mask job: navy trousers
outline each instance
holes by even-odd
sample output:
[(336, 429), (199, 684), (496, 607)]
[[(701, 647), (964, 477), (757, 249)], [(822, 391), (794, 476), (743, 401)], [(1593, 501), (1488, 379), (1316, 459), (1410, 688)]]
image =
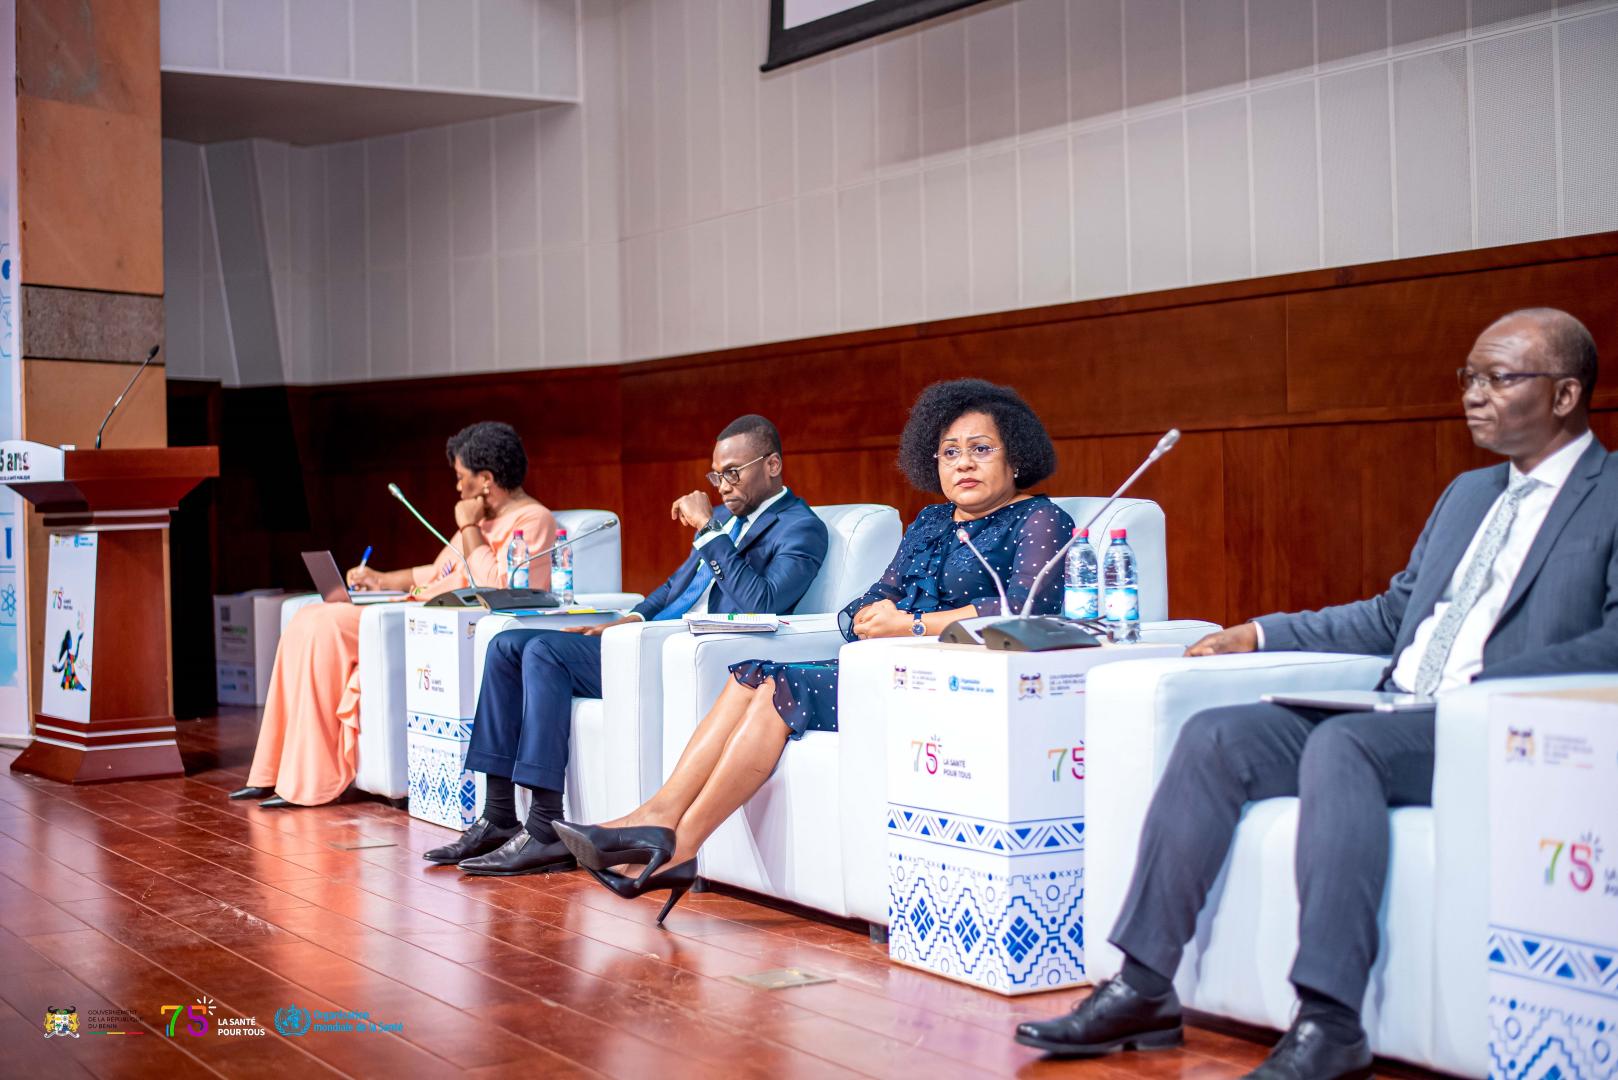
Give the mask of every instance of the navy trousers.
[(526, 787), (562, 791), (569, 754), (572, 697), (601, 697), (601, 637), (551, 630), (517, 629), (496, 634), (489, 647), (465, 765), (467, 769), (508, 778)]
[(1299, 946), (1289, 979), (1359, 1012), (1379, 945), (1377, 921), (1387, 875), (1390, 841), (1389, 807), (1430, 804), (1434, 763), (1434, 713), (1332, 713), (1257, 703), (1204, 710), (1190, 719), (1177, 740), (1145, 818), (1134, 876), (1110, 940), (1131, 957), (1161, 975), (1173, 978), (1207, 896), (1227, 856), (1245, 803), (1292, 795), (1300, 798), (1295, 864), (1300, 907)]

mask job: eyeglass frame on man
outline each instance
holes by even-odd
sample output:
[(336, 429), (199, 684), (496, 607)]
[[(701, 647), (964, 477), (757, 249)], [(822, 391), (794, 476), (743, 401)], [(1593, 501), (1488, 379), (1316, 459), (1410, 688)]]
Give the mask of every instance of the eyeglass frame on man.
[(769, 451), (744, 464), (706, 473), (705, 477), (712, 487), (716, 489), (722, 487), (722, 482), (734, 487), (740, 483), (742, 471), (754, 464), (764, 460), (775, 452)]
[(1548, 378), (1557, 380), (1576, 377), (1563, 373), (1537, 372), (1492, 372), (1474, 371), (1466, 367), (1456, 369), (1457, 382), (1464, 393), (1469, 391), (1473, 385), (1479, 385), (1487, 392), (1499, 392), (1517, 385), (1523, 381), (1534, 378)]

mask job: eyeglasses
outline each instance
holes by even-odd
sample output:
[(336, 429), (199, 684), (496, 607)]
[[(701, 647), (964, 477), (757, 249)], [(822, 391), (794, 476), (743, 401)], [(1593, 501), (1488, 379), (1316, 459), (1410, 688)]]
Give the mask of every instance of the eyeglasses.
[(1498, 392), (1508, 389), (1524, 380), (1536, 378), (1547, 378), (1556, 379), (1567, 377), (1557, 373), (1535, 372), (1482, 372), (1463, 367), (1456, 371), (1459, 386), (1465, 392), (1475, 385), (1489, 392)]
[(966, 448), (954, 446), (944, 448), (933, 455), (935, 459), (945, 464), (953, 465), (959, 463), (964, 455), (969, 455), (973, 461), (979, 464), (985, 464), (992, 460), (994, 455), (1002, 451), (1003, 447), (993, 446), (985, 444), (974, 444)]
[(771, 455), (767, 453), (741, 465), (730, 467), (716, 472), (712, 470), (706, 474), (707, 481), (715, 488), (720, 487), (722, 482), (735, 486), (740, 483), (742, 471)]

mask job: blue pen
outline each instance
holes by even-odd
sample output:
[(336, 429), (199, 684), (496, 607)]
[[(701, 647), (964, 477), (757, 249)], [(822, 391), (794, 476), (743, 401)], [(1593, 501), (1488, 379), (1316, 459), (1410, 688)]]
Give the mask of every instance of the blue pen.
[[(368, 560), (373, 551), (373, 547), (368, 544), (363, 553), (359, 566), (362, 570), (368, 562)], [(349, 591), (354, 591), (354, 587), (350, 586)]]

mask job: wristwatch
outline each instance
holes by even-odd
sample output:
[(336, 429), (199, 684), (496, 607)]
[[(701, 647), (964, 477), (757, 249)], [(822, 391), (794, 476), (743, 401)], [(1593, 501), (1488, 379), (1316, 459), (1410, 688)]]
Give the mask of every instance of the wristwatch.
[(921, 616), (918, 614), (913, 616), (913, 621), (911, 630), (912, 635), (918, 637), (927, 636), (928, 631), (923, 621)]

